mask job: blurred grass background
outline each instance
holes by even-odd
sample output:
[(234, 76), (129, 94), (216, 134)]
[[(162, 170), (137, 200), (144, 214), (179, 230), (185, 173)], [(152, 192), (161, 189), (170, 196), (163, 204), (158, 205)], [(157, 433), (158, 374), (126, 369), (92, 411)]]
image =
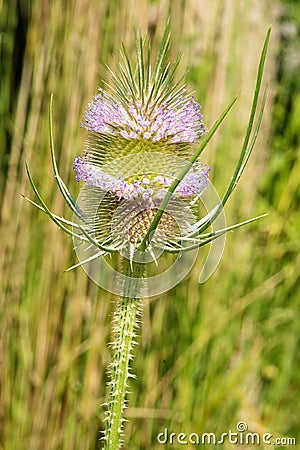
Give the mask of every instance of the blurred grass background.
[[(189, 68), (187, 82), (202, 105), (206, 124), (210, 126), (231, 98), (239, 93), (238, 104), (205, 152), (203, 159), (210, 164), (213, 181), (222, 195), (229, 180), (240, 149), (249, 113), (260, 50), (269, 24), (273, 27), (264, 82), (268, 84), (268, 101), (260, 136), (248, 167), (226, 210), (228, 224), (267, 212), (268, 218), (228, 236), (224, 256), (216, 272), (205, 285), (198, 285), (199, 262), (188, 279), (168, 293), (145, 301), (141, 338), (133, 366), (138, 380), (131, 382), (124, 449), (137, 450), (180, 447), (175, 445), (160, 446), (155, 437), (166, 427), (172, 432), (224, 432), (235, 429), (238, 420), (245, 420), (252, 431), (296, 438), (300, 446), (300, 388), (299, 241), (300, 219), (299, 210), (300, 50), (300, 5), (298, 1), (250, 0), (138, 0), (51, 0), (1, 0), (0, 171), (1, 210), (0, 251), (1, 304), (0, 345), (0, 448), (7, 450), (90, 450), (98, 448), (105, 395), (106, 367), (109, 362), (110, 320), (114, 305), (113, 296), (97, 288), (80, 269), (63, 275), (62, 271), (76, 261), (70, 240), (40, 212), (26, 202), (20, 194), (33, 197), (24, 170), (25, 157), (46, 201), (57, 214), (69, 217), (53, 178), (49, 156), (48, 111), (50, 93), (54, 92), (54, 130), (61, 175), (75, 196), (79, 189), (72, 170), (73, 158), (82, 151), (86, 133), (78, 126), (85, 107), (108, 74), (105, 64), (114, 67), (113, 54), (117, 55), (122, 40), (132, 49), (132, 22), (149, 34), (155, 49), (160, 40), (166, 19), (171, 14), (172, 55), (183, 52), (181, 71)], [(234, 447), (227, 443), (223, 449)], [(242, 445), (233, 448), (250, 448)]]

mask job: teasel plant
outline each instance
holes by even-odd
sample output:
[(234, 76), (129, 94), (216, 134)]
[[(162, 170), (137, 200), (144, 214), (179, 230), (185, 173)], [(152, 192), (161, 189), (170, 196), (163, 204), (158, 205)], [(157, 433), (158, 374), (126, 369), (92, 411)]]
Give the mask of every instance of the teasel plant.
[(113, 319), (112, 361), (109, 366), (108, 399), (106, 404), (105, 429), (102, 442), (104, 450), (117, 450), (123, 445), (124, 410), (127, 406), (128, 380), (133, 376), (130, 367), (140, 321), (142, 300), (147, 290), (147, 267), (151, 261), (158, 266), (161, 254), (184, 254), (207, 245), (229, 231), (250, 223), (264, 216), (260, 216), (220, 229), (212, 230), (212, 225), (217, 219), (238, 183), (252, 152), (261, 124), (266, 98), (266, 90), (260, 97), (264, 67), (270, 34), (268, 30), (261, 54), (249, 120), (239, 157), (234, 172), (223, 197), (204, 216), (200, 218), (198, 204), (209, 182), (209, 166), (198, 161), (200, 156), (238, 98), (230, 102), (209, 131), (205, 129), (199, 105), (182, 80), (176, 81), (176, 73), (180, 56), (171, 64), (168, 60), (170, 41), (170, 22), (166, 26), (160, 47), (153, 63), (149, 42), (135, 31), (135, 62), (131, 60), (123, 45), (120, 54), (120, 60), (115, 71), (110, 71), (112, 81), (101, 88), (87, 108), (81, 125), (89, 131), (84, 155), (75, 159), (74, 165), (77, 181), (84, 182), (79, 198), (75, 200), (60, 176), (55, 156), (53, 128), (53, 99), (51, 95), (49, 112), (50, 148), (55, 180), (65, 201), (73, 214), (72, 221), (53, 213), (45, 203), (32, 177), (27, 162), (26, 169), (29, 180), (38, 202), (25, 198), (32, 204), (48, 215), (57, 226), (74, 239), (76, 249), (84, 248), (79, 263), (66, 270), (85, 267), (102, 258), (109, 260), (116, 258), (121, 269), (122, 278), (112, 278), (119, 293)]

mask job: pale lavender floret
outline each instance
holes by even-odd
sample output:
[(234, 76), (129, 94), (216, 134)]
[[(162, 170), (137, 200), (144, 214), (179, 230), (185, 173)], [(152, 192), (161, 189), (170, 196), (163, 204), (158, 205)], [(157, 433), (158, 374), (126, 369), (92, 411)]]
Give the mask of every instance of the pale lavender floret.
[(115, 181), (113, 177), (103, 172), (99, 169), (93, 165), (88, 163), (85, 163), (83, 159), (79, 157), (76, 157), (73, 167), (76, 172), (76, 181), (84, 181), (88, 185), (93, 186), (97, 186), (103, 189), (112, 186)]
[(192, 167), (183, 180), (177, 188), (175, 192), (181, 197), (191, 197), (196, 195), (200, 195), (205, 189), (209, 181), (208, 177), (209, 175), (209, 166), (204, 164), (197, 167)]
[(119, 198), (131, 199), (143, 194), (147, 190), (142, 187), (140, 182), (137, 180), (133, 183), (127, 183), (120, 174), (118, 178), (114, 177), (105, 173), (99, 168), (90, 163), (85, 162), (82, 158), (78, 157), (75, 160), (73, 167), (76, 172), (76, 177), (77, 181), (84, 181), (87, 185), (97, 187), (105, 191), (116, 194)]
[[(90, 163), (85, 162), (83, 158), (77, 157), (74, 163), (74, 169), (76, 172), (76, 177), (77, 181), (84, 181), (87, 185), (96, 187), (114, 194), (120, 199), (124, 199), (131, 200), (139, 197), (145, 199), (151, 199), (165, 192), (173, 182), (173, 178), (162, 175), (158, 175), (151, 179), (151, 176), (145, 176), (141, 180), (134, 180), (130, 182), (126, 182), (121, 175), (117, 178), (105, 173), (98, 167)], [(188, 198), (201, 195), (208, 183), (209, 166), (205, 165), (200, 164), (192, 168), (181, 182), (175, 192), (179, 197)]]
[(129, 99), (127, 108), (117, 99), (100, 89), (100, 94), (96, 95), (93, 100), (89, 105), (82, 124), (86, 128), (91, 131), (119, 136), (128, 139), (151, 139), (155, 142), (165, 140), (176, 143), (182, 142), (193, 143), (203, 135), (205, 131), (200, 110), (200, 106), (191, 95), (182, 96), (173, 104), (164, 103), (160, 105), (148, 105), (147, 108), (137, 101), (135, 103)]

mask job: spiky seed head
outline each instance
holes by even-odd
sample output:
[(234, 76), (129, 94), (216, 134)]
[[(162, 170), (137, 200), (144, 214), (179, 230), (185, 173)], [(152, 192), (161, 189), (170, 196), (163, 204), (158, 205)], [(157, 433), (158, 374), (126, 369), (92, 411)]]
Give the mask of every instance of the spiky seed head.
[[(97, 212), (91, 219), (97, 241), (109, 243), (112, 248), (119, 250), (126, 242), (137, 246), (142, 242), (165, 194), (180, 171), (182, 165), (179, 160), (185, 162), (194, 152), (195, 147), (205, 132), (200, 106), (191, 94), (187, 93), (187, 86), (174, 82), (178, 59), (173, 66), (167, 61), (169, 42), (169, 35), (166, 31), (155, 65), (151, 65), (150, 50), (145, 51), (145, 40), (136, 37), (136, 64), (133, 68), (124, 46), (116, 73), (111, 72), (113, 81), (105, 90), (101, 88), (87, 108), (82, 124), (89, 132), (86, 150), (82, 157), (77, 157), (74, 163), (77, 180), (86, 182), (85, 193), (82, 208), (88, 218), (92, 207), (84, 203), (98, 203)], [(200, 196), (208, 183), (209, 166), (197, 162), (178, 186), (173, 196), (173, 206), (163, 213), (156, 234), (156, 242), (180, 240), (183, 225), (188, 216), (191, 220), (190, 204), (194, 198)], [(174, 163), (173, 157), (179, 158)]]

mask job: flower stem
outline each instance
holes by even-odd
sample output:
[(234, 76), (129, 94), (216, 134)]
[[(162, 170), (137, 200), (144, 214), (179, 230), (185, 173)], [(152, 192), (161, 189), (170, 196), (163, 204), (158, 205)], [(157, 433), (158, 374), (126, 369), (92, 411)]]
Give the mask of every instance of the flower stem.
[(142, 263), (133, 263), (131, 268), (128, 260), (124, 258), (122, 262), (123, 266), (123, 274), (127, 276), (123, 288), (123, 296), (119, 298), (117, 309), (114, 314), (113, 323), (114, 339), (112, 344), (113, 356), (109, 369), (110, 373), (108, 406), (106, 420), (106, 425), (104, 437), (104, 450), (118, 450), (121, 446), (121, 442), (123, 423), (123, 412), (126, 405), (126, 398), (128, 383), (128, 378), (133, 376), (130, 372), (129, 364), (133, 357), (132, 351), (135, 344), (136, 332), (138, 325), (141, 312), (141, 300), (139, 296), (140, 287), (145, 265)]

